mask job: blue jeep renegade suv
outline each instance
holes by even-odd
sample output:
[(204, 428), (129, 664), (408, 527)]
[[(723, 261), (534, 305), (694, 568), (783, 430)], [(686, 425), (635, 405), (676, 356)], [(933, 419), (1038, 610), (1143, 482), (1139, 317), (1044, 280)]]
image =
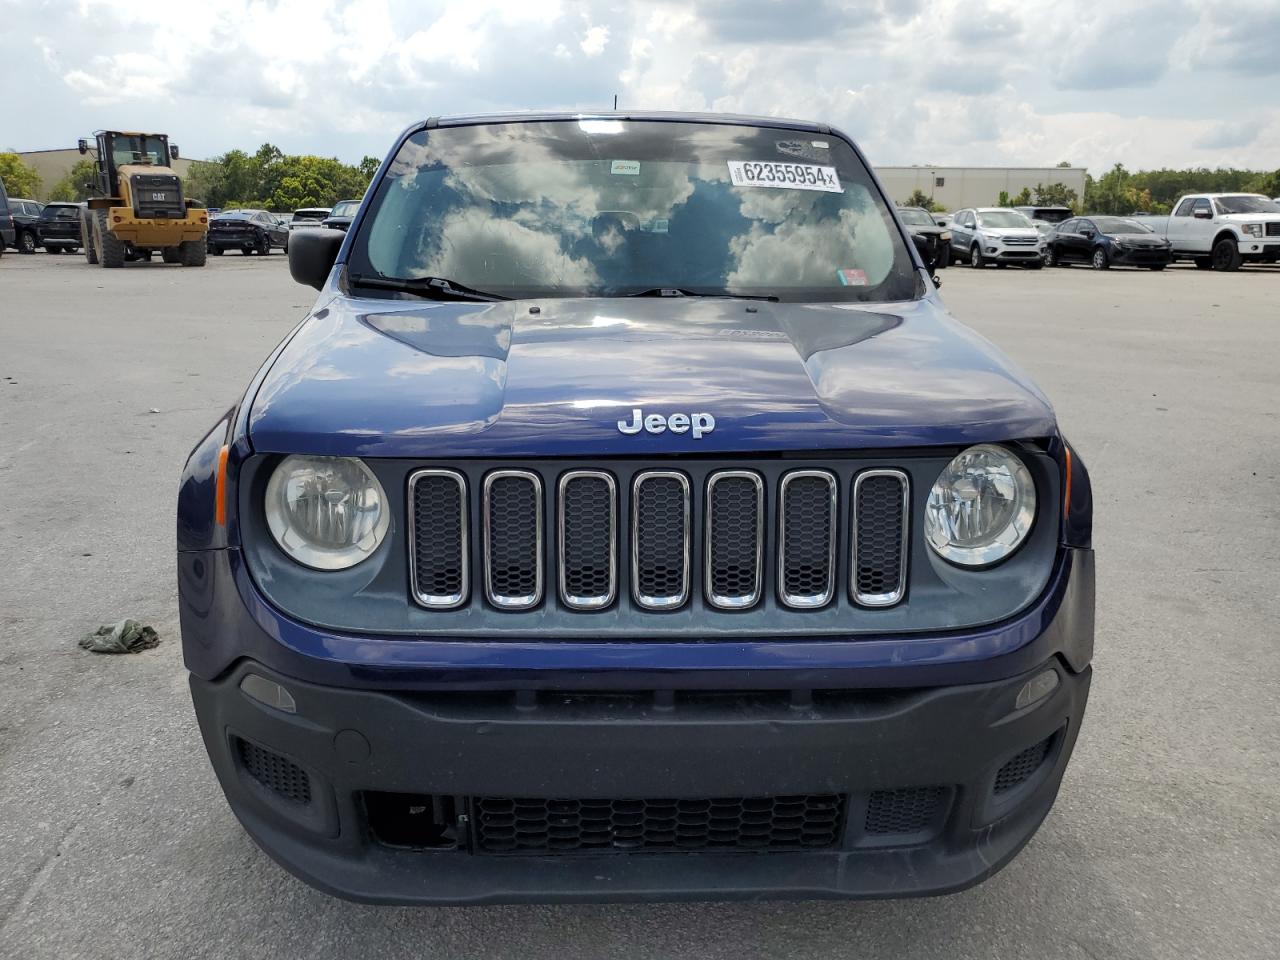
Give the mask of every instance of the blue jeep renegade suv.
[(996, 349), (950, 316), (865, 158), (845, 135), (820, 123), (665, 113), (434, 118), (409, 128), (390, 151), (348, 231), (299, 231), (291, 238), (290, 269), (321, 296), (187, 461), (178, 506), (178, 564), (184, 651), (202, 737), (231, 807), (252, 837), (290, 872), (335, 895), (382, 904), (750, 897), (878, 897), (955, 891), (993, 874), (1028, 841), (1052, 805), (1083, 719), (1094, 643), (1090, 481), (1043, 395)]

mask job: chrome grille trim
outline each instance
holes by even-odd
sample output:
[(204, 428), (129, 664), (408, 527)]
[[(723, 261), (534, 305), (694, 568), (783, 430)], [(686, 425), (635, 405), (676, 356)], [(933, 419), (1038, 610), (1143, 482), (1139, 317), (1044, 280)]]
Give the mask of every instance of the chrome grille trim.
[[(505, 610), (523, 610), (536, 606), (541, 602), (544, 590), (544, 561), (545, 549), (543, 515), (543, 490), (541, 478), (534, 472), (518, 469), (500, 469), (489, 472), (484, 478), (482, 500), (484, 586), (486, 599), (495, 606)], [(510, 478), (519, 479), (532, 485), (535, 502), (535, 537), (534, 560), (535, 589), (532, 594), (518, 596), (498, 594), (493, 590), (492, 551), (493, 533), (491, 519), (491, 494), (493, 485), (497, 480)]]
[[(605, 471), (584, 469), (567, 471), (560, 476), (557, 487), (557, 509), (558, 525), (557, 548), (557, 567), (560, 598), (567, 607), (579, 610), (598, 610), (609, 606), (616, 600), (618, 575), (617, 566), (617, 522), (618, 506), (617, 485), (613, 475)], [(566, 557), (566, 521), (565, 500), (567, 487), (576, 479), (589, 478), (605, 481), (609, 494), (609, 522), (608, 593), (592, 596), (577, 596), (569, 593), (567, 582)]]
[[(637, 473), (633, 479), (631, 503), (632, 522), (631, 539), (631, 569), (633, 598), (640, 607), (652, 610), (669, 610), (681, 607), (688, 601), (690, 595), (691, 567), (691, 490), (688, 477), (679, 471), (659, 470), (648, 470)], [(640, 589), (642, 574), (640, 563), (640, 545), (642, 536), (640, 508), (641, 490), (645, 482), (657, 479), (668, 479), (677, 481), (681, 486), (683, 498), (683, 521), (682, 576), (680, 592), (664, 596), (643, 594)]]
[[(706, 600), (713, 607), (731, 610), (744, 610), (753, 606), (761, 599), (763, 574), (763, 538), (765, 511), (763, 478), (755, 471), (733, 470), (720, 470), (712, 473), (707, 477), (706, 488), (704, 551), (704, 585)], [(754, 484), (756, 496), (755, 567), (754, 585), (750, 594), (738, 597), (717, 594), (714, 587), (715, 568), (713, 561), (713, 547), (715, 524), (713, 503), (715, 487), (724, 480), (733, 478), (747, 479)]]
[[(469, 518), (467, 485), (465, 477), (459, 472), (447, 469), (430, 468), (413, 471), (408, 478), (408, 502), (407, 519), (410, 566), (411, 589), (415, 602), (425, 607), (440, 610), (454, 609), (463, 605), (468, 600), (470, 584)], [(442, 477), (453, 481), (458, 487), (460, 507), (458, 520), (461, 555), (461, 586), (457, 592), (445, 595), (424, 593), (420, 588), (417, 558), (418, 540), (416, 529), (417, 500), (416, 493), (418, 482), (425, 477)]]
[[(851, 554), (850, 573), (850, 592), (855, 604), (866, 607), (886, 607), (894, 605), (901, 601), (905, 594), (909, 567), (908, 556), (909, 535), (911, 527), (910, 500), (910, 483), (908, 475), (900, 469), (877, 468), (860, 471), (854, 478), (852, 497), (849, 510), (851, 521), (850, 550)], [(898, 579), (894, 590), (876, 593), (864, 593), (859, 590), (859, 546), (861, 539), (861, 527), (858, 507), (860, 487), (868, 480), (877, 477), (891, 477), (898, 481), (901, 491), (900, 553)]]
[[(786, 473), (782, 478), (779, 489), (778, 533), (777, 548), (777, 587), (779, 596), (784, 605), (796, 609), (816, 609), (827, 605), (834, 598), (836, 575), (836, 547), (838, 536), (838, 481), (833, 473), (823, 470), (796, 470)], [(825, 588), (821, 593), (805, 595), (789, 594), (786, 588), (786, 579), (788, 568), (786, 533), (787, 501), (788, 490), (792, 482), (803, 478), (817, 478), (825, 481), (829, 488), (829, 519), (827, 553), (827, 575)]]

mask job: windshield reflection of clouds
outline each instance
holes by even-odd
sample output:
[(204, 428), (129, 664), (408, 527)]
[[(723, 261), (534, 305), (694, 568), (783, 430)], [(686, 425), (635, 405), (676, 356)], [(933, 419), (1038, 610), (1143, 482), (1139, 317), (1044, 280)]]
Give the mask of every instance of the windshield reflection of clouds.
[[(369, 265), (385, 276), (441, 276), (478, 289), (601, 292), (667, 287), (718, 290), (840, 289), (840, 270), (861, 270), (868, 288), (881, 284), (892, 272), (899, 254), (890, 221), (865, 186), (845, 176), (843, 193), (731, 186), (724, 160), (631, 159), (627, 137), (602, 137), (592, 142), (595, 159), (566, 156), (566, 138), (549, 136), (540, 124), (513, 124), (468, 128), (466, 137), (447, 130), (409, 140), (396, 157), (366, 239)], [(751, 158), (753, 148), (730, 142), (717, 149)]]

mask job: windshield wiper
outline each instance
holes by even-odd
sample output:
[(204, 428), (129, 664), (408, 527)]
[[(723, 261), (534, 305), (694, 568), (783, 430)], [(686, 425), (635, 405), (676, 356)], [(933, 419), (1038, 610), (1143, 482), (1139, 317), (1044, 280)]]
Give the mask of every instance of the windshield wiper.
[(772, 295), (755, 295), (737, 294), (726, 292), (700, 292), (682, 288), (668, 287), (657, 287), (624, 295), (630, 297), (672, 297), (721, 298), (755, 300), (774, 302), (779, 302), (779, 297)]
[(432, 299), (489, 302), (506, 301), (508, 298), (485, 292), (440, 277), (392, 278), (381, 276), (353, 274), (350, 278), (351, 283), (360, 286), (397, 291)]

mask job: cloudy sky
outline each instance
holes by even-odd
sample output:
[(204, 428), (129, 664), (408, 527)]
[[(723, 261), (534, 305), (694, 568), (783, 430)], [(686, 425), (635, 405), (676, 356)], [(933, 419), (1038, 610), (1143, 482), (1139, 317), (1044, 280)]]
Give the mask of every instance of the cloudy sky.
[(1131, 168), (1198, 165), (1280, 166), (1280, 0), (1241, 3), (1182, 0), (1017, 0), (686, 0), (670, 3), (575, 0), (163, 0), (0, 0), (5, 36), (4, 92), (0, 94), (0, 150), (64, 147), (99, 127), (167, 130), (186, 156), (202, 157), (270, 141), (288, 152), (313, 152), (355, 161), (365, 154), (383, 155), (400, 128), (428, 115), (534, 108), (607, 109), (616, 93), (623, 107), (779, 114), (826, 120), (850, 132), (877, 164), (1051, 165), (1063, 159), (1099, 171), (1119, 160)]

